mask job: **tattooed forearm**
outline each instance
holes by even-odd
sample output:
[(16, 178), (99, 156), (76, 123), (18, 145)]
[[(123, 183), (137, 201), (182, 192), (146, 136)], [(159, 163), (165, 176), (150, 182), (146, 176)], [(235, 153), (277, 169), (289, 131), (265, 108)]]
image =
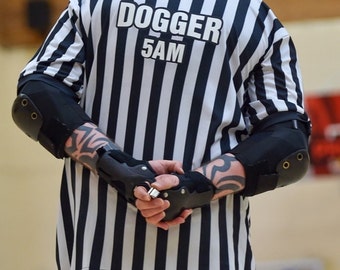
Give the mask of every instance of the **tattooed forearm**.
[(99, 148), (107, 144), (111, 144), (113, 149), (115, 148), (114, 143), (108, 139), (95, 125), (90, 123), (87, 123), (76, 129), (66, 142), (65, 147), (65, 152), (72, 158), (77, 161), (81, 163), (85, 166), (95, 172), (95, 167), (98, 157), (96, 151)]
[(216, 195), (222, 195), (224, 196), (229, 194), (234, 193), (243, 189), (245, 184), (245, 178), (244, 171), (242, 166), (233, 156), (229, 155), (224, 155), (205, 165), (200, 168), (201, 172), (208, 178), (212, 181), (216, 188)]

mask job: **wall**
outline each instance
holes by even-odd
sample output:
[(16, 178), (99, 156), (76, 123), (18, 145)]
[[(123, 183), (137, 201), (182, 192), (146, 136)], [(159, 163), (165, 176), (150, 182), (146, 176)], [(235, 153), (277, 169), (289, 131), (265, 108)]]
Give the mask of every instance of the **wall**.
[[(37, 144), (29, 139), (16, 128), (12, 122), (10, 115), (11, 104), (15, 96), (15, 87), (18, 74), (23, 66), (33, 53), (33, 48), (0, 48), (0, 61), (3, 68), (0, 74), (1, 85), (0, 114), (2, 118), (0, 125), (1, 136), (0, 145), (1, 156), (0, 165), (0, 269), (9, 270), (23, 269), (28, 270), (46, 270), (55, 269), (54, 264), (55, 222), (56, 222), (60, 178), (62, 163), (54, 159)], [(251, 198), (253, 247), (258, 262), (262, 262), (313, 258), (320, 259), (327, 270), (340, 270), (340, 196), (339, 181), (326, 177), (316, 181), (307, 175), (303, 181), (293, 186)], [(302, 23), (288, 23), (287, 27), (294, 39), (299, 52), (307, 94), (318, 91), (331, 91), (340, 89), (340, 78), (339, 74), (340, 50), (338, 46), (340, 35), (340, 18), (321, 21), (306, 21)]]
[[(332, 270), (340, 270), (340, 188), (339, 175), (331, 177), (325, 176), (314, 179), (309, 175), (302, 182), (271, 193), (267, 193), (251, 199), (252, 204), (253, 238), (253, 245), (257, 260), (261, 262), (266, 261), (296, 260), (303, 258), (320, 260), (325, 269)], [(339, 65), (340, 57), (340, 18), (333, 19), (308, 21), (297, 23), (285, 23), (288, 30), (292, 36), (298, 51), (303, 75), (306, 94), (340, 92), (340, 69)], [(267, 268), (273, 270), (275, 268)]]
[(22, 45), (37, 45), (42, 41), (47, 31), (55, 20), (59, 15), (61, 10), (65, 8), (68, 1), (66, 0), (12, 0), (8, 1), (0, 1), (0, 44), (5, 46)]
[[(40, 43), (45, 35), (45, 29), (49, 28), (67, 4), (68, 0), (13, 0), (9, 1), (0, 1), (0, 44), (7, 46), (18, 45), (36, 45)], [(330, 18), (340, 16), (340, 1), (336, 0), (323, 0), (322, 2), (318, 0), (284, 0), (265, 0), (283, 21), (301, 21), (319, 18)], [(27, 25), (30, 19), (28, 6), (35, 6), (32, 10), (34, 11), (33, 20), (38, 22), (42, 20), (41, 26), (47, 26), (42, 29)]]

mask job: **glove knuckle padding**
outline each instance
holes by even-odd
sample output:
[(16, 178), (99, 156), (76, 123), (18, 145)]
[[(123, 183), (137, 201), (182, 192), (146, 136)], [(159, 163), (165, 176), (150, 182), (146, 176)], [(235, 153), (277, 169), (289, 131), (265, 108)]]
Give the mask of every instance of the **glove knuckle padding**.
[(114, 187), (129, 203), (134, 203), (135, 199), (134, 194), (134, 188), (140, 185), (144, 186), (146, 182), (150, 183), (154, 181), (155, 174), (149, 165), (144, 161), (135, 160), (135, 159), (119, 150), (102, 150), (104, 151), (98, 150), (99, 158), (96, 165), (97, 171), (99, 176), (103, 179), (110, 185)]
[(304, 176), (308, 169), (310, 161), (308, 151), (308, 134), (305, 133), (303, 127), (297, 127), (306, 123), (295, 124), (298, 122), (287, 121), (283, 123), (279, 123), (263, 130), (258, 131), (241, 143), (231, 151), (244, 167), (246, 174), (246, 185), (243, 194), (247, 196), (251, 196), (291, 184), (299, 180)]

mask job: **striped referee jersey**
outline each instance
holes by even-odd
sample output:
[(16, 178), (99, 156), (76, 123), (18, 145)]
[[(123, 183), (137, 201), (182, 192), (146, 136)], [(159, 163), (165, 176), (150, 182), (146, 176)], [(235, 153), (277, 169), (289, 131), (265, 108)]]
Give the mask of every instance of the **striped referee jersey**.
[[(65, 92), (76, 94), (82, 107), (98, 126), (119, 146), (138, 160), (167, 159), (181, 161), (185, 170), (191, 170), (227, 152), (248, 136), (252, 127), (267, 116), (280, 111), (292, 111), (304, 113), (301, 78), (295, 49), (290, 36), (266, 4), (258, 0), (71, 0), (41, 47), (21, 73), (19, 86), (32, 79), (44, 80), (57, 85)], [(230, 195), (201, 208), (195, 209), (185, 223), (165, 231), (148, 224), (133, 205), (127, 203), (115, 190), (81, 165), (66, 157), (61, 185), (59, 218), (57, 226), (57, 267), (62, 270), (153, 270), (254, 270), (255, 265), (250, 242), (250, 219), (248, 199), (238, 194)]]

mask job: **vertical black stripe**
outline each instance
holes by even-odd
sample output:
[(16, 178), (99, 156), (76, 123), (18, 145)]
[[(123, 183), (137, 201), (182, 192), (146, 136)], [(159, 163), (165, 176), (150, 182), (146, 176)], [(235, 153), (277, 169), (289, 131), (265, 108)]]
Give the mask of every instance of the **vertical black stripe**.
[(297, 64), (297, 55), (294, 44), (291, 38), (289, 39), (290, 55), (290, 59), (291, 59), (290, 63), (290, 67), (292, 74), (293, 80), (296, 86), (295, 92), (296, 91), (298, 97), (297, 102), (298, 105), (302, 107), (303, 105), (303, 95), (302, 90), (300, 87), (300, 83), (298, 75)]
[(238, 195), (234, 195), (234, 200), (233, 219), (233, 249), (235, 256), (235, 269), (238, 270), (244, 270), (239, 268), (239, 255), (240, 257), (239, 251), (240, 231), (240, 226), (241, 218), (240, 213), (241, 209), (240, 204), (240, 196)]
[(95, 230), (94, 235), (94, 241), (93, 241), (91, 257), (90, 262), (90, 269), (100, 269), (100, 265), (101, 261), (104, 242), (105, 232), (106, 217), (107, 203), (107, 195), (108, 187), (107, 182), (103, 181), (98, 181), (98, 198), (97, 217)]
[(162, 230), (163, 229), (158, 229), (157, 232), (157, 244), (156, 248), (155, 265), (155, 269), (153, 270), (165, 270), (167, 255), (166, 257), (168, 238), (168, 231)]
[(112, 85), (111, 98), (109, 112), (108, 114), (109, 116), (107, 131), (108, 136), (114, 140), (115, 140), (115, 136), (117, 129), (117, 122), (119, 106), (119, 102), (122, 89), (121, 90), (122, 84), (123, 72), (124, 68), (124, 64), (125, 48), (127, 36), (127, 29), (123, 28), (118, 28), (117, 39), (116, 46), (115, 61)]
[(171, 97), (169, 103), (169, 110), (168, 119), (165, 142), (164, 155), (164, 159), (173, 159), (173, 155), (174, 147), (176, 136), (178, 120), (179, 111), (180, 111), (181, 98), (184, 88), (183, 90), (186, 75), (190, 58), (190, 53), (188, 53), (192, 51), (192, 46), (193, 40), (187, 40), (186, 43), (186, 53), (184, 54), (182, 64), (178, 66), (176, 72), (173, 85)]
[(235, 49), (238, 45), (239, 37), (244, 25), (245, 21), (245, 17), (247, 13), (250, 4), (250, 0), (246, 0), (244, 1), (239, 1), (238, 5), (232, 26), (226, 42), (228, 50), (230, 55), (232, 55)]
[[(183, 89), (185, 81), (189, 63), (192, 52), (192, 48), (194, 40), (189, 38), (184, 37), (182, 41), (186, 44), (185, 47), (186, 52), (184, 54), (182, 64), (179, 64), (176, 71), (170, 102), (169, 110), (167, 127), (165, 143), (164, 156), (165, 159), (172, 159), (173, 157), (174, 145), (176, 136), (178, 120), (179, 111), (180, 109), (181, 99), (184, 89)], [(202, 0), (192, 3), (190, 13), (194, 13), (199, 14), (202, 7)], [(190, 166), (183, 164), (184, 169), (191, 169), (191, 163)]]
[[(60, 264), (61, 259), (59, 253), (59, 247), (58, 240), (56, 237), (56, 251), (55, 249), (56, 263), (57, 269), (60, 270), (61, 268), (61, 262)], [(63, 260), (65, 259), (64, 257)]]
[(199, 257), (199, 269), (201, 270), (205, 270), (209, 269), (210, 256), (210, 252), (211, 230), (211, 210), (209, 205), (201, 208), (201, 231), (200, 236)]
[[(202, 60), (198, 71), (196, 83), (193, 95), (194, 97), (192, 101), (190, 113), (187, 133), (185, 145), (185, 150), (183, 162), (183, 168), (191, 168), (194, 153), (197, 136), (197, 132), (200, 120), (205, 91), (206, 91), (206, 86), (212, 59), (215, 49), (215, 45), (210, 43), (206, 43), (204, 47), (203, 54), (201, 60)], [(204, 1), (197, 1), (198, 3), (194, 2), (195, 4), (195, 8), (192, 8), (194, 13), (200, 13)]]
[[(202, 163), (205, 163), (211, 160), (210, 151), (211, 146), (215, 140), (216, 131), (221, 123), (222, 121), (223, 113), (225, 106), (225, 101), (229, 90), (231, 74), (229, 63), (230, 56), (228, 52), (230, 51), (226, 47), (226, 52), (222, 67), (219, 81), (217, 86), (215, 102), (214, 103), (213, 111), (209, 127), (209, 130), (206, 143), (206, 147), (204, 153), (203, 160), (202, 158)], [(221, 17), (223, 16), (228, 1), (217, 1), (215, 5), (213, 14), (216, 16)]]
[(81, 188), (81, 196), (79, 208), (78, 219), (76, 234), (76, 269), (82, 269), (83, 265), (82, 266), (83, 254), (84, 234), (85, 232), (86, 222), (88, 210), (89, 200), (89, 178), (90, 174), (89, 170), (88, 170), (84, 168), (82, 173)]
[(233, 79), (236, 89), (240, 88), (244, 82), (244, 80), (241, 73), (245, 66), (246, 66), (256, 50), (260, 42), (263, 35), (264, 27), (265, 29), (264, 23), (263, 23), (268, 14), (268, 9), (266, 5), (261, 5), (259, 11), (259, 13), (256, 19), (252, 33), (246, 46), (240, 55), (240, 65), (237, 70)]
[[(208, 135), (206, 143), (206, 146), (202, 162), (204, 163), (211, 160), (210, 151), (210, 147), (215, 140), (216, 131), (221, 123), (223, 116), (223, 110), (229, 108), (225, 108), (225, 102), (229, 89), (231, 74), (229, 62), (225, 60), (222, 69), (219, 83), (218, 84), (217, 92), (215, 100), (213, 112), (210, 123)], [(225, 134), (226, 136), (223, 143), (227, 146), (229, 142), (225, 140), (229, 140), (228, 134)]]
[[(64, 168), (61, 185), (60, 198), (60, 204), (63, 222), (63, 228), (64, 230), (68, 256), (69, 261), (70, 263), (72, 259), (74, 240), (74, 227), (72, 213), (70, 206), (70, 199), (68, 191), (67, 179), (66, 175), (65, 168)], [(58, 260), (59, 262), (59, 258), (57, 256)]]
[(134, 239), (136, 239), (135, 244), (134, 242), (133, 258), (132, 263), (133, 261), (132, 268), (134, 270), (143, 270), (144, 256), (145, 252), (145, 248), (148, 248), (145, 246), (146, 234), (146, 222), (144, 216), (143, 218), (139, 212), (138, 213), (136, 217), (135, 235)]
[[(137, 40), (135, 46), (134, 62), (132, 82), (128, 113), (125, 141), (126, 143), (124, 147), (124, 151), (130, 154), (132, 154), (134, 146), (137, 116), (140, 99), (141, 87), (142, 81), (144, 74), (143, 65), (144, 67), (144, 59), (141, 54), (140, 50), (143, 46), (144, 37), (148, 35), (148, 29), (142, 29), (144, 30), (139, 29), (138, 34)], [(144, 3), (152, 7), (155, 5), (155, 0), (148, 0)]]
[[(247, 239), (247, 246), (245, 256), (245, 270), (251, 270), (252, 259), (253, 259), (252, 251), (249, 239), (249, 237)], [(249, 216), (250, 207), (248, 205), (248, 208), (246, 210), (246, 216), (244, 222), (246, 225), (247, 233), (248, 237), (250, 234), (250, 228), (251, 226)]]
[(229, 269), (230, 264), (229, 261), (229, 257), (228, 248), (229, 250), (227, 239), (228, 241), (227, 230), (227, 226), (226, 219), (227, 211), (226, 207), (227, 199), (226, 197), (219, 199), (219, 217), (218, 215), (219, 232), (218, 230), (220, 242), (219, 244), (220, 246), (220, 252), (219, 256), (220, 262), (220, 269)]
[(282, 57), (281, 53), (280, 48), (282, 44), (282, 40), (280, 40), (273, 45), (273, 53), (271, 57), (271, 64), (273, 68), (275, 85), (276, 86), (277, 94), (278, 98), (282, 99), (286, 99), (287, 97), (287, 91), (285, 79), (285, 74), (283, 70), (282, 69)]
[[(222, 137), (220, 141), (221, 152), (223, 153), (227, 153), (230, 149), (230, 143), (229, 130), (233, 128), (237, 127), (238, 123), (242, 116), (241, 113), (238, 102), (235, 105), (236, 107), (234, 111), (234, 113), (229, 125), (223, 128), (222, 133)], [(241, 135), (241, 133), (246, 133), (246, 131), (240, 132), (242, 131), (237, 131), (236, 134), (236, 138), (240, 139), (241, 138), (237, 137)]]
[(148, 160), (152, 159), (154, 150), (155, 132), (156, 131), (157, 119), (161, 90), (165, 67), (165, 63), (156, 61), (155, 66), (153, 80), (151, 88), (151, 93), (148, 112), (147, 118), (147, 122), (145, 130), (145, 140), (147, 143), (147, 147), (144, 148), (143, 159)]
[[(160, 102), (160, 97), (164, 76), (164, 72), (166, 65), (166, 61), (155, 61), (155, 65), (154, 69), (153, 78), (151, 89), (151, 93), (148, 112), (147, 123), (145, 133), (145, 139), (148, 143), (148, 146), (144, 150), (143, 158), (147, 160), (151, 159), (154, 151), (155, 132), (156, 128), (158, 111)], [(169, 1), (168, 2), (167, 10), (177, 11), (180, 3), (181, 2), (177, 0)], [(162, 40), (171, 40), (171, 35), (168, 33), (161, 33), (160, 38)]]
[(110, 23), (110, 13), (111, 5), (112, 1), (103, 1), (103, 4), (101, 8), (101, 30), (102, 34), (101, 35), (96, 53), (98, 58), (97, 62), (96, 85), (95, 98), (94, 96), (92, 115), (92, 119), (95, 123), (99, 123), (101, 101), (102, 99), (103, 86), (107, 59), (106, 58), (108, 34)]
[(191, 216), (189, 216), (186, 220), (186, 222), (180, 225), (179, 240), (178, 245), (177, 264), (177, 268), (175, 269), (182, 270), (188, 269), (188, 254), (190, 239), (191, 218)]
[[(134, 153), (133, 152), (135, 136), (137, 116), (140, 99), (141, 87), (143, 76), (143, 66), (144, 60), (139, 51), (136, 49), (134, 57), (134, 64), (132, 81), (128, 112), (125, 141), (124, 151), (130, 154)], [(146, 35), (147, 32), (144, 30), (140, 30), (138, 36), (136, 43), (136, 48), (143, 48), (142, 47), (143, 40), (142, 36)]]
[(127, 207), (127, 203), (125, 199), (119, 194), (117, 194), (117, 198), (116, 213), (114, 228), (114, 241), (112, 258), (111, 265), (111, 269), (113, 270), (117, 269), (121, 269), (122, 265), (122, 255), (124, 236), (126, 215)]

